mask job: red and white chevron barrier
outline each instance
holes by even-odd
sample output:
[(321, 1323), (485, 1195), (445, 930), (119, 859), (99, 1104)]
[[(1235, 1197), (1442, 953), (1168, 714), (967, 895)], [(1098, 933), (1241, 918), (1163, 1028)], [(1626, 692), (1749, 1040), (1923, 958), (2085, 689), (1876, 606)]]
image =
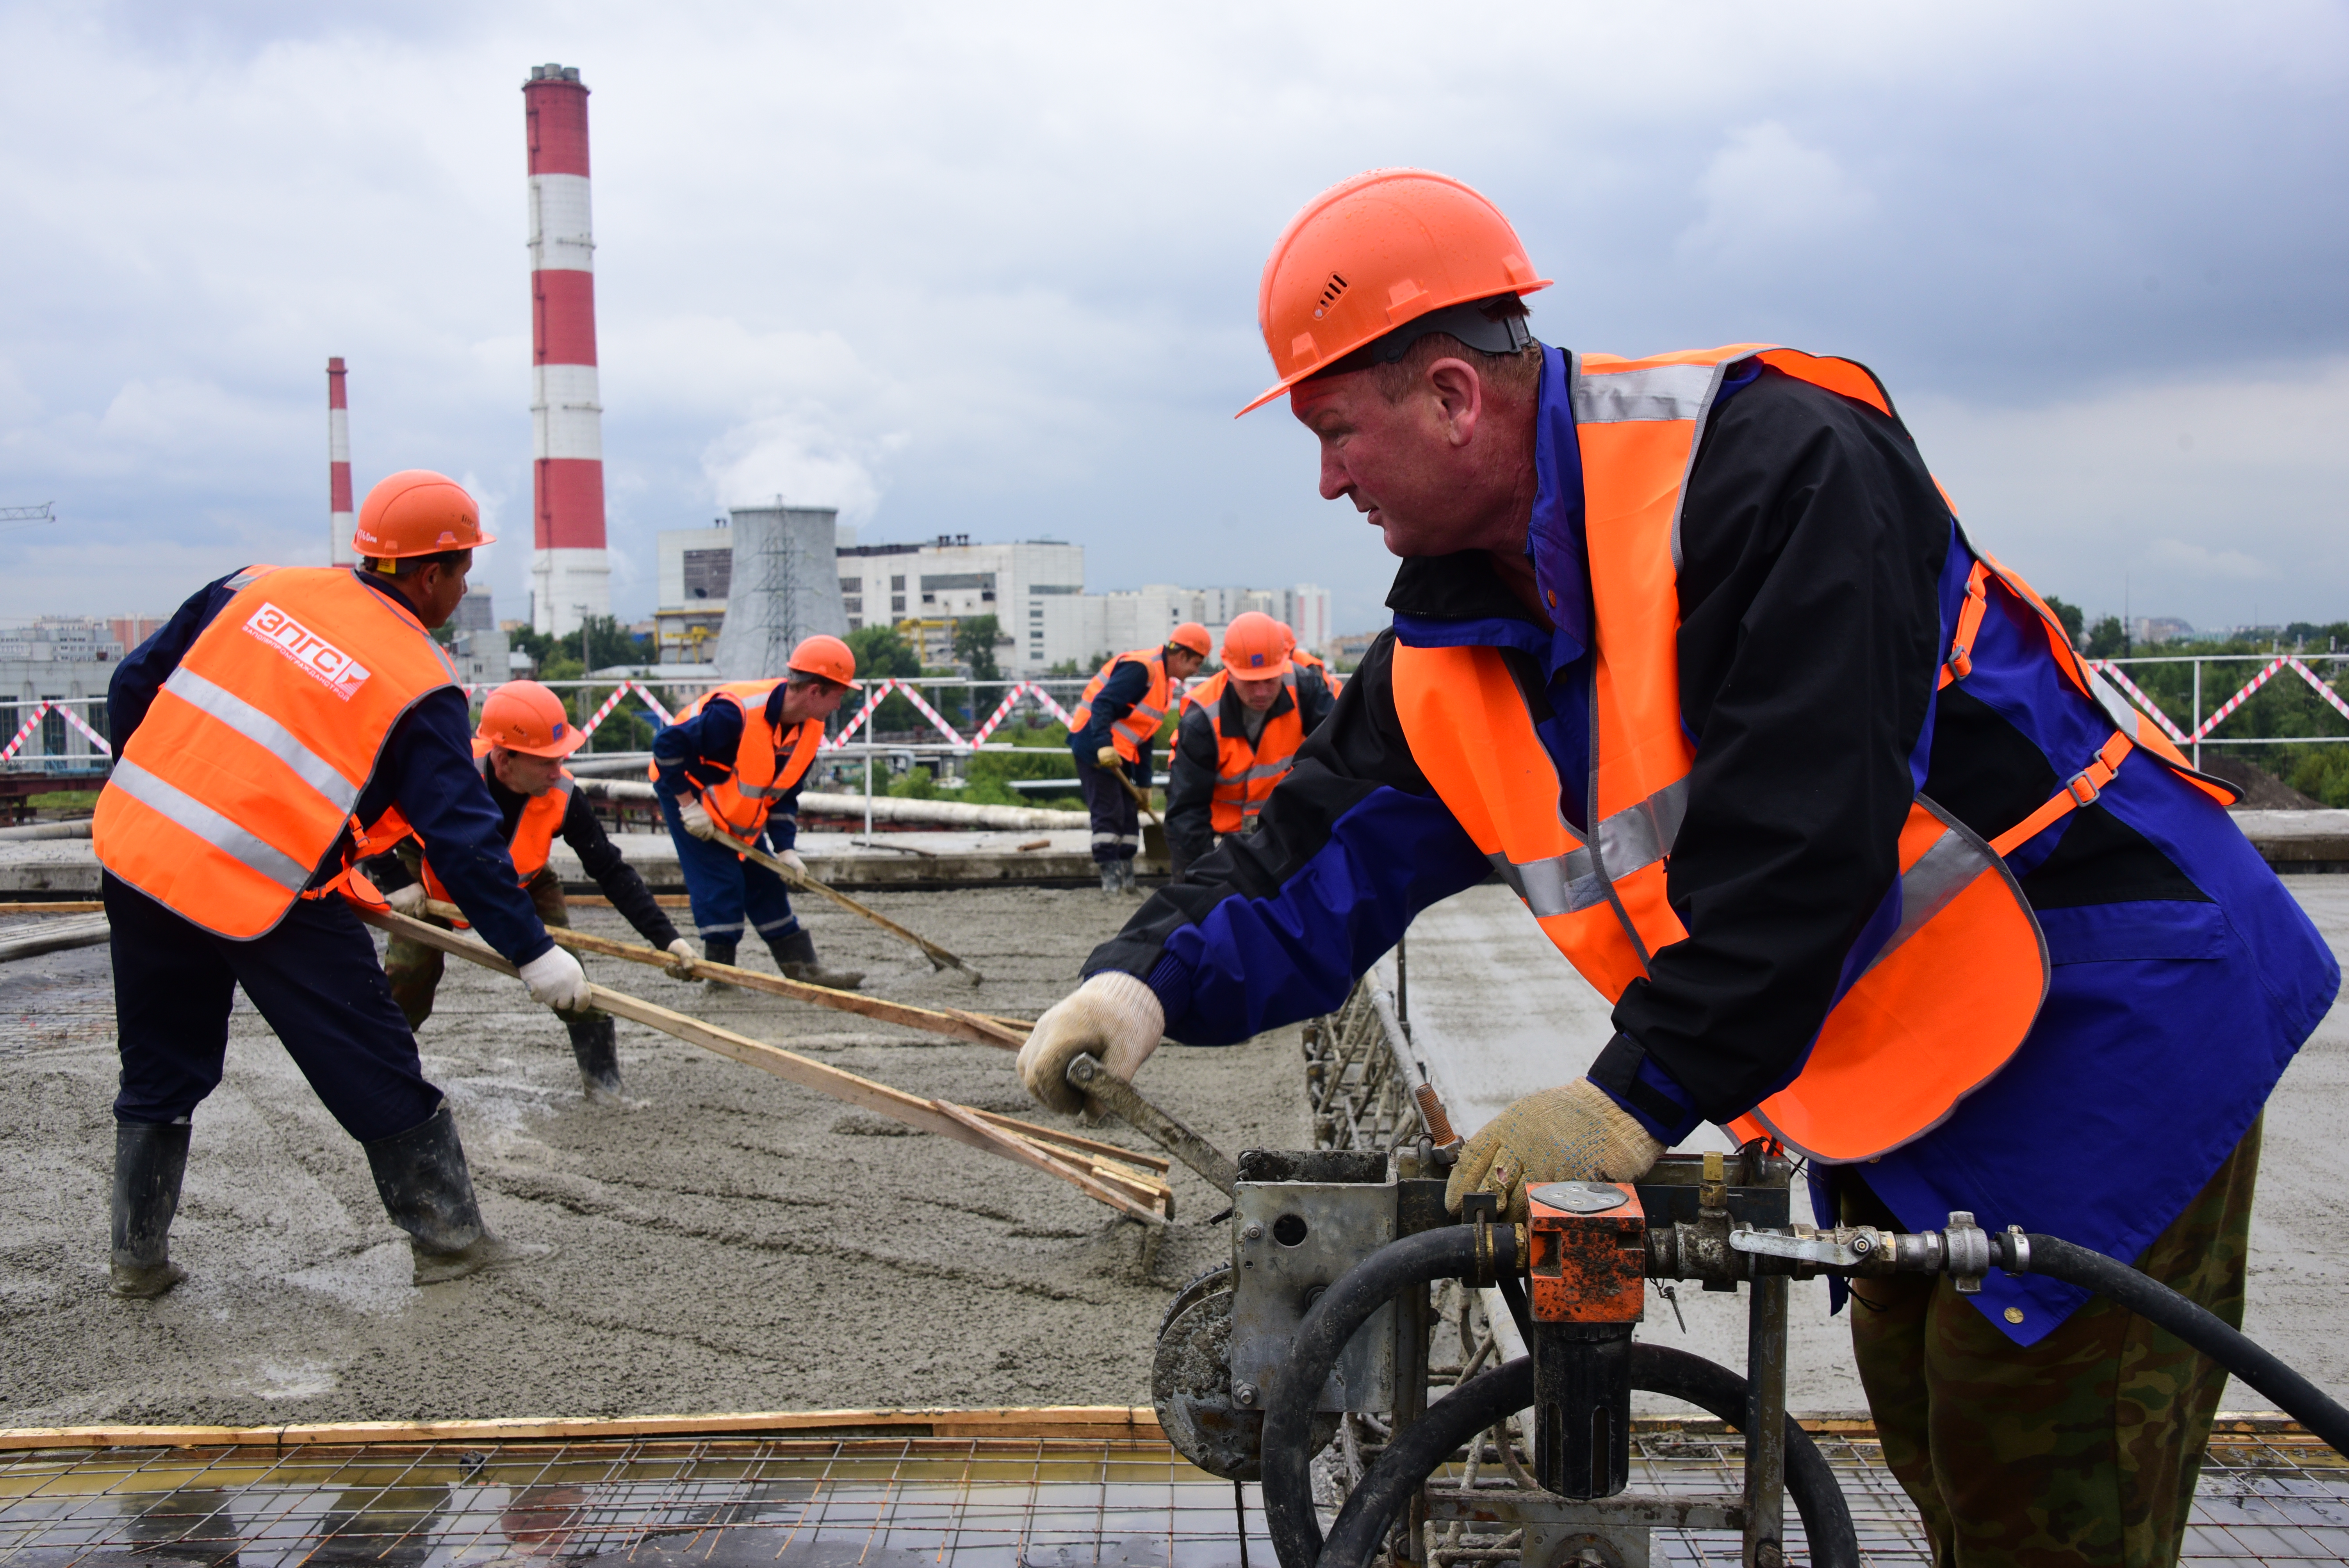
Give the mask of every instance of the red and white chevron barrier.
[(2349, 718), (2349, 705), (2333, 687), (2301, 659), (2288, 655), (2272, 657), (2251, 680), (2217, 707), (2190, 733), (2181, 728), (2110, 660), (2089, 660), (2090, 666), (2117, 686), (2178, 745), (2189, 746), (2208, 740), (2218, 725), (2230, 717), (2279, 673), (2288, 669), (2300, 676), (2332, 708)]
[(13, 760), (49, 711), (57, 711), (76, 729), (88, 738), (100, 755), (112, 756), (110, 745), (91, 727), (80, 716), (66, 704), (43, 701), (36, 705), (27, 718), (5, 748), (0, 748), (0, 764)]

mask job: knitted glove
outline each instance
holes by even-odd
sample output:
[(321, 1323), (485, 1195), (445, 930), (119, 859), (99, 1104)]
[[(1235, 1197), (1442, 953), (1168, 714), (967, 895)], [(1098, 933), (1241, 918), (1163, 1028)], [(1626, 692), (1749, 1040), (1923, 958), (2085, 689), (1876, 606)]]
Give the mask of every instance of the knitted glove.
[(1113, 1075), (1127, 1081), (1158, 1047), (1165, 1022), (1162, 1006), (1145, 983), (1123, 972), (1106, 971), (1091, 976), (1078, 990), (1048, 1010), (1039, 1020), (1019, 1052), (1017, 1066), (1023, 1083), (1033, 1098), (1053, 1110), (1070, 1114), (1083, 1109), (1085, 1098), (1066, 1081), (1067, 1066), (1080, 1054), (1092, 1054)]
[(1464, 1145), (1447, 1183), (1446, 1208), (1457, 1213), (1467, 1192), (1485, 1190), (1500, 1195), (1505, 1216), (1518, 1223), (1527, 1219), (1526, 1186), (1569, 1180), (1630, 1181), (1645, 1174), (1663, 1152), (1662, 1145), (1602, 1089), (1585, 1078), (1533, 1094), (1513, 1102)]

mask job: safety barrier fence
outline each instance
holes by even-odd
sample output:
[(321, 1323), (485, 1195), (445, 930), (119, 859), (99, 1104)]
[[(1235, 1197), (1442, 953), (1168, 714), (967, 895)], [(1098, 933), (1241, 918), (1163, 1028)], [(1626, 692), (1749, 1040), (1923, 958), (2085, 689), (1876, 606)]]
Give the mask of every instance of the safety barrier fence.
[[(2349, 733), (2273, 736), (2220, 735), (2215, 732), (2281, 674), (2297, 676), (2333, 710), (2349, 720), (2349, 702), (2314, 666), (2322, 662), (2338, 669), (2349, 654), (2276, 655), (2146, 655), (2087, 661), (2178, 745), (2196, 751), (2203, 745), (2282, 745), (2349, 741)], [(992, 738), (1024, 703), (1064, 724), (1085, 681), (1072, 677), (995, 681), (931, 676), (883, 678), (867, 683), (859, 709), (841, 730), (823, 742), (824, 750), (871, 749), (873, 738), (858, 739), (886, 698), (902, 697), (939, 738), (914, 748), (958, 754), (989, 749)], [(112, 747), (92, 720), (102, 717), (103, 696), (0, 700), (0, 709), (14, 718), (10, 739), (0, 749), (0, 769), (36, 760), (50, 762), (110, 758)], [(675, 682), (647, 675), (546, 681), (556, 691), (603, 694), (593, 714), (579, 724), (590, 738), (633, 696), (658, 729), (676, 723), (676, 713), (721, 683), (706, 677)], [(2192, 665), (2190, 716), (2184, 723), (2173, 717), (2126, 667)], [(2258, 671), (2205, 714), (2203, 702), (2205, 665), (2254, 663)], [(1001, 693), (986, 719), (967, 736), (939, 710), (938, 703), (955, 693), (968, 694), (963, 702)], [(88, 757), (67, 757), (55, 746), (28, 748), (53, 715), (79, 735), (90, 748)], [(496, 683), (465, 686), (468, 700), (478, 702)]]

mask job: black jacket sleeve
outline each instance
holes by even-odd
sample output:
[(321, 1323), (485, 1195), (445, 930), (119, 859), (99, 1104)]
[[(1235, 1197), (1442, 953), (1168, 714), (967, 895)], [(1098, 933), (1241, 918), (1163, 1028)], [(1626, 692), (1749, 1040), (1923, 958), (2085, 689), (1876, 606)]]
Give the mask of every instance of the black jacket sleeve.
[(1592, 1075), (1605, 1084), (1630, 1077), (1641, 1051), (1680, 1085), (1706, 1120), (1740, 1116), (1790, 1078), (1828, 1007), (1846, 953), (1897, 875), (1897, 840), (1914, 790), (1909, 763), (1932, 697), (1940, 632), (1936, 584), (1951, 542), (1951, 515), (1907, 432), (1894, 418), (1767, 368), (1715, 415), (1692, 467), (1682, 519), (1680, 677), (1682, 717), (1699, 740), (1684, 819), (1668, 867), (1667, 894), (1690, 935), (1654, 954), (1649, 977), (1630, 984), (1613, 1015), (1620, 1034)]
[(679, 937), (675, 925), (660, 908), (641, 877), (605, 834), (585, 794), (573, 790), (561, 831), (565, 843), (579, 856), (584, 870), (628, 923), (654, 946), (664, 948)]
[(1167, 809), (1164, 820), (1170, 844), (1185, 861), (1195, 861), (1213, 849), (1212, 799), (1219, 766), (1218, 749), (1209, 717), (1203, 706), (1193, 704), (1180, 721), (1175, 748), (1169, 764)]
[(1295, 695), (1304, 729), (1309, 736), (1328, 718), (1335, 705), (1335, 699), (1320, 670), (1301, 665), (1298, 671), (1299, 677)]

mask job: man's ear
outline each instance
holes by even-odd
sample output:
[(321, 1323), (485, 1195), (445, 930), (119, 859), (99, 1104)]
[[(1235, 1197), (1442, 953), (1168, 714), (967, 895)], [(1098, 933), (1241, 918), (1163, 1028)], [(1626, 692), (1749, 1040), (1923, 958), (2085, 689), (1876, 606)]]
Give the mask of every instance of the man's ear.
[(1425, 372), (1425, 388), (1434, 404), (1447, 439), (1454, 446), (1464, 446), (1473, 437), (1482, 411), (1482, 379), (1476, 368), (1461, 358), (1448, 357), (1433, 360)]

